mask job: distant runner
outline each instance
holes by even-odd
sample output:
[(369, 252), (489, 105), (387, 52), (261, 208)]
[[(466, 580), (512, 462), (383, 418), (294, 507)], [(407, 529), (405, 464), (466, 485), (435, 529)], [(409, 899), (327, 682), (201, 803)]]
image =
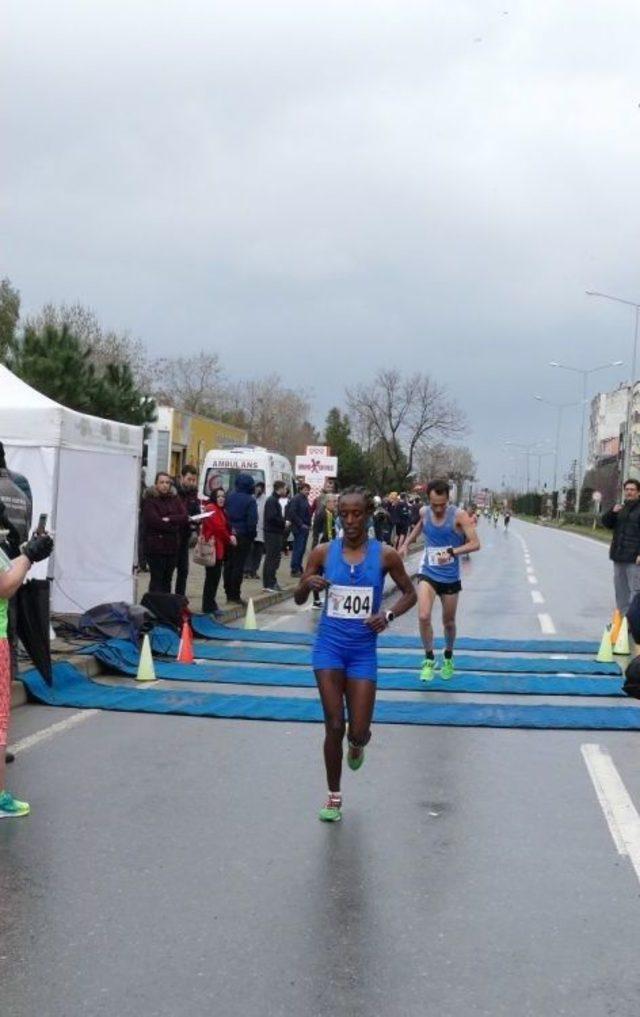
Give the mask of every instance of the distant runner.
[(507, 509), (505, 509), (504, 514), (504, 526), (505, 530), (508, 529), (511, 517), (511, 512)]
[[(395, 618), (411, 608), (417, 599), (412, 582), (397, 551), (367, 536), (368, 520), (373, 510), (373, 498), (361, 488), (348, 487), (339, 495), (338, 513), (343, 529), (343, 537), (318, 545), (311, 551), (293, 599), (300, 605), (305, 603), (311, 591), (328, 590), (326, 602), (319, 623), (313, 651), (313, 664), (325, 718), (324, 756), (328, 786), (328, 799), (318, 815), (320, 820), (334, 822), (341, 820), (341, 778), (345, 721), (345, 699), (348, 718), (348, 766), (355, 771), (364, 763), (364, 749), (370, 739), (377, 680), (377, 637)], [(403, 594), (389, 610), (381, 611), (384, 578), (388, 572)]]
[(453, 678), (455, 665), (453, 651), (456, 634), (456, 615), (458, 598), (461, 588), (459, 556), (480, 550), (480, 543), (475, 528), (466, 512), (449, 503), (450, 488), (446, 481), (436, 480), (429, 483), (427, 488), (428, 504), (421, 511), (421, 520), (410, 533), (400, 552), (405, 557), (410, 545), (423, 532), (425, 548), (419, 574), (418, 596), (420, 633), (425, 651), (425, 659), (419, 676), (424, 683), (431, 681), (438, 666), (435, 658), (432, 613), (436, 596), (441, 598), (445, 646), (442, 674), (443, 679)]

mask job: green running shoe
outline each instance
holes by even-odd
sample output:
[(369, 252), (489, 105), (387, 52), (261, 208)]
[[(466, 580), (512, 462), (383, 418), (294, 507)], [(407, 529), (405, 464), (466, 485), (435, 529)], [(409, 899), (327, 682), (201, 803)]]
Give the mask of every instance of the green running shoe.
[(431, 681), (434, 679), (436, 668), (436, 662), (435, 658), (425, 658), (419, 676), (421, 681), (426, 683)]
[(444, 657), (442, 665), (442, 680), (450, 680), (454, 675), (454, 660), (453, 656), (449, 657)]
[(347, 764), (352, 771), (357, 771), (362, 767), (365, 757), (365, 752), (364, 748), (361, 748), (357, 756), (352, 755), (353, 746), (349, 746), (347, 757)]
[(5, 791), (0, 793), (0, 819), (5, 818), (15, 818), (28, 815), (30, 811), (30, 807), (28, 803), (15, 799), (9, 792)]
[(330, 794), (324, 807), (319, 812), (318, 816), (319, 820), (326, 822), (338, 822), (342, 819), (341, 812), (342, 799), (340, 795), (334, 795)]

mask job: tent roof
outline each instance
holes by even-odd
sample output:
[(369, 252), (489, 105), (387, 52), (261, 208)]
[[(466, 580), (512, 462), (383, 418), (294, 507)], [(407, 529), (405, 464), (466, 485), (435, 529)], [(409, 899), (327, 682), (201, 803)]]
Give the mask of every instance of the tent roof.
[(64, 447), (78, 449), (90, 449), (119, 454), (140, 455), (142, 450), (143, 427), (120, 423), (78, 412), (62, 406), (28, 385), (0, 363), (0, 440), (8, 445)]

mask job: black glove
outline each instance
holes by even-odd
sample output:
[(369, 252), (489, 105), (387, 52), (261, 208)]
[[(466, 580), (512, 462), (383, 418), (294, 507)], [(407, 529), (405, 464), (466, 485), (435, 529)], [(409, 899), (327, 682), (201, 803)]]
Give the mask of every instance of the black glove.
[(41, 561), (47, 558), (51, 555), (54, 546), (53, 539), (47, 534), (33, 535), (28, 542), (23, 545), (22, 552), (33, 563)]

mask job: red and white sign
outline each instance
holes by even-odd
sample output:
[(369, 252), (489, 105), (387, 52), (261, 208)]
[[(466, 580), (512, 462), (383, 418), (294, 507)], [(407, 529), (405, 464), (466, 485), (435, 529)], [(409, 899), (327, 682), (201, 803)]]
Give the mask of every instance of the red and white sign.
[(295, 472), (296, 476), (303, 476), (306, 482), (311, 484), (315, 481), (322, 481), (327, 478), (335, 478), (337, 475), (337, 466), (338, 462), (337, 457), (304, 455), (306, 456), (296, 456), (295, 463)]
[(309, 457), (327, 457), (329, 454), (329, 446), (313, 445), (308, 445), (306, 448), (306, 456)]

